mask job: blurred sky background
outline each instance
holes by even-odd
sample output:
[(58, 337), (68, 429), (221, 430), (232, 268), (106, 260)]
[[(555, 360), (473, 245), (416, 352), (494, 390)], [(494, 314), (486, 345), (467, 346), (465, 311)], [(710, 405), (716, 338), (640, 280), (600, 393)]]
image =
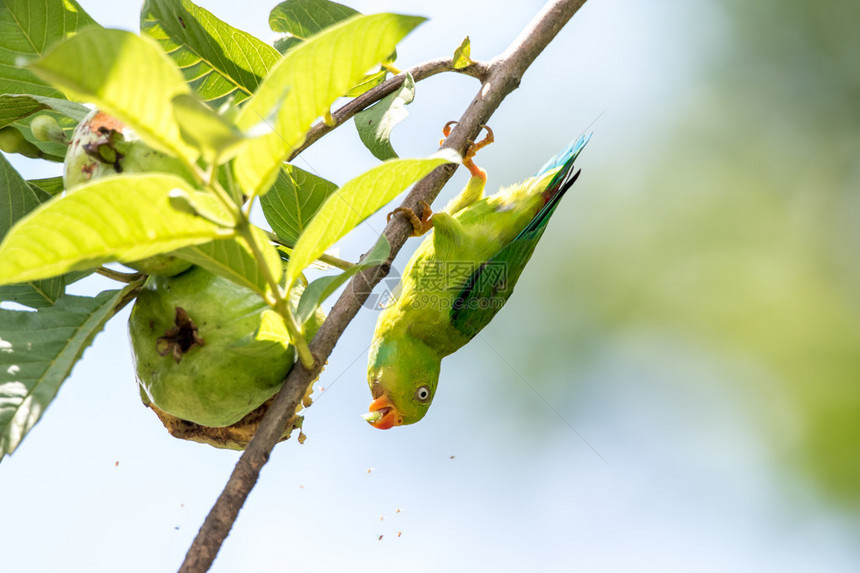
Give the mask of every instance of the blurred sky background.
[[(377, 312), (363, 310), (337, 346), (318, 385), (326, 388), (305, 418), (306, 444), (291, 440), (277, 446), (212, 571), (413, 571), (860, 572), (860, 106), (860, 3), (856, 0), (698, 0), (678, 1), (590, 0), (539, 58), (491, 120), (498, 141), (477, 156), (493, 187), (522, 180), (586, 129), (595, 135), (578, 162), (583, 176), (561, 205), (506, 309), (467, 347), (444, 361), (438, 395), (422, 423), (385, 432), (372, 429), (359, 417), (371, 399), (365, 378), (366, 354)], [(175, 571), (239, 455), (172, 438), (138, 398), (126, 339), (127, 308), (96, 340), (33, 432), (0, 467), (2, 571)], [(349, 4), (362, 12), (397, 11), (431, 18), (398, 47), (399, 68), (451, 53), (468, 34), (476, 60), (499, 54), (543, 4), (539, 1), (497, 2), (357, 0)], [(410, 118), (395, 130), (394, 145), (403, 158), (434, 152), (443, 123), (458, 118), (479, 87), (473, 78), (450, 74), (420, 82)], [(303, 154), (296, 164), (341, 184), (377, 163), (346, 125)], [(269, 41), (268, 2), (205, 0), (199, 3), (236, 26)], [(78, 0), (104, 26), (138, 30), (138, 3)], [(341, 242), (341, 255), (354, 261), (385, 226), (380, 213)], [(60, 174), (61, 167), (13, 157), (15, 164), (28, 178)], [(79, 284), (77, 292), (91, 294), (113, 285), (99, 277)], [(436, 203), (442, 205), (467, 179), (460, 171)], [(419, 241), (410, 241), (394, 266), (401, 268)]]

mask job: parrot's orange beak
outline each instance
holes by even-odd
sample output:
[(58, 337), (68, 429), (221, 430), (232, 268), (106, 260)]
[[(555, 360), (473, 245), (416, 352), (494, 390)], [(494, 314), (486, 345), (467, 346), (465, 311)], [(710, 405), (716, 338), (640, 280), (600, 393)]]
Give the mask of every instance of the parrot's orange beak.
[(363, 416), (373, 427), (380, 429), (389, 429), (397, 425), (401, 425), (403, 420), (392, 403), (390, 401), (385, 392), (370, 404), (369, 412)]

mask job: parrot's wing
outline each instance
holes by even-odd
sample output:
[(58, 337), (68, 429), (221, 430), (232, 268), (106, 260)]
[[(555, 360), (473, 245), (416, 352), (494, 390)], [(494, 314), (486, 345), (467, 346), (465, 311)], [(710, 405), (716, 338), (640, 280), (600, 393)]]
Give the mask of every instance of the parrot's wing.
[(513, 288), (531, 256), (561, 198), (577, 179), (581, 171), (571, 172), (573, 162), (584, 144), (581, 140), (578, 150), (569, 154), (563, 169), (553, 178), (547, 190), (548, 201), (516, 237), (485, 262), (468, 278), (458, 296), (453, 302), (450, 317), (451, 324), (466, 336), (471, 339), (491, 321), (513, 292)]
[(512, 241), (479, 267), (469, 278), (457, 297), (453, 302), (450, 317), (451, 324), (466, 336), (471, 339), (490, 322), (512, 294), (514, 285), (532, 254), (537, 243), (535, 239), (522, 239)]

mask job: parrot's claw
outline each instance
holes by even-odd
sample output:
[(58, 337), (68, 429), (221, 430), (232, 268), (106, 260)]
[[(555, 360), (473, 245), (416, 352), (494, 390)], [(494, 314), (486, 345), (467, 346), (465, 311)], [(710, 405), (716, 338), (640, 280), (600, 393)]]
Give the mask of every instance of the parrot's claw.
[[(486, 172), (473, 162), (473, 158), (479, 150), (494, 142), (494, 134), (492, 130), (489, 126), (482, 124), (480, 127), (486, 130), (487, 134), (484, 138), (476, 142), (469, 140), (469, 146), (463, 159), (462, 163), (469, 171), (473, 177), (477, 177), (485, 181), (487, 177)], [(452, 127), (458, 123), (457, 121), (450, 121), (445, 124), (442, 131), (446, 139), (450, 134)], [(445, 139), (441, 139), (440, 146), (444, 143)]]
[(433, 226), (432, 217), (432, 210), (429, 204), (424, 201), (417, 202), (422, 209), (420, 219), (412, 209), (403, 207), (398, 207), (387, 215), (388, 222), (395, 213), (403, 213), (409, 220), (413, 227), (413, 231), (412, 236), (417, 237), (422, 235), (429, 231)]

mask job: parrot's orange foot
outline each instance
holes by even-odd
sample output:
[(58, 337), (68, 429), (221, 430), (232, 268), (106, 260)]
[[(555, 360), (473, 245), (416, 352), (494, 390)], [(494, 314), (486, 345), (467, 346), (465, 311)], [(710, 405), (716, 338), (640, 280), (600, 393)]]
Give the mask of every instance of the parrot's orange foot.
[[(482, 124), (481, 128), (485, 129), (487, 133), (485, 137), (477, 142), (470, 141), (470, 145), (466, 152), (462, 162), (464, 166), (468, 169), (473, 177), (477, 177), (485, 181), (487, 177), (486, 172), (473, 162), (473, 158), (479, 150), (494, 142), (494, 133), (490, 127)], [(446, 139), (450, 134), (452, 127), (458, 123), (457, 121), (449, 121), (443, 128), (443, 134)], [(439, 141), (441, 146), (444, 141), (444, 139)]]
[(424, 201), (417, 202), (422, 209), (420, 219), (412, 209), (403, 207), (398, 207), (387, 215), (388, 222), (395, 213), (403, 213), (409, 220), (413, 227), (413, 231), (412, 236), (420, 236), (426, 233), (433, 227), (433, 223), (431, 217), (433, 213), (429, 204)]

